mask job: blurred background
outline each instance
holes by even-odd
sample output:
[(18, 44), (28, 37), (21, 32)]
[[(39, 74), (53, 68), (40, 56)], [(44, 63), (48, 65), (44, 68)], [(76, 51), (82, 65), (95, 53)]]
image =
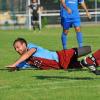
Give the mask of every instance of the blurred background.
[[(31, 19), (32, 14), (31, 14), (32, 12), (30, 8), (28, 6), (33, 2), (30, 0), (0, 0), (0, 29), (5, 29), (3, 30), (10, 29), (16, 29), (23, 28), (32, 29), (32, 17)], [(59, 0), (37, 0), (38, 6), (39, 4), (42, 8), (42, 11), (38, 13), (38, 17), (39, 17), (36, 23), (38, 24), (38, 28), (41, 29), (43, 28), (41, 27), (48, 26), (52, 26), (56, 25), (54, 26), (60, 25), (60, 16), (59, 11), (60, 7)], [(82, 24), (100, 24), (100, 0), (85, 0), (88, 8), (92, 16), (92, 20), (91, 21), (86, 18), (88, 17), (86, 17), (83, 9), (79, 8), (80, 9), (80, 13), (82, 22)]]

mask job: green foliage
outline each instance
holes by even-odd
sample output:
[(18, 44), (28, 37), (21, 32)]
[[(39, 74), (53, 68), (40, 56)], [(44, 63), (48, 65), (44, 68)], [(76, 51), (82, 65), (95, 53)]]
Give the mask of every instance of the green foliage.
[(48, 24), (48, 20), (47, 17), (43, 17), (42, 20), (42, 27), (44, 27)]
[(60, 1), (58, 0), (54, 0), (54, 3), (58, 3)]

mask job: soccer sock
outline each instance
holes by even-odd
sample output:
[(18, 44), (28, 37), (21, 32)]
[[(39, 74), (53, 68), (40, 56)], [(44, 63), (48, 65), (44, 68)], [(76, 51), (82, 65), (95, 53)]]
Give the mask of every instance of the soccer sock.
[(85, 60), (88, 65), (94, 65), (94, 61), (89, 57), (85, 57), (87, 58)]
[(81, 61), (81, 65), (89, 68), (94, 74), (99, 75), (100, 75), (100, 70), (96, 70), (98, 69), (96, 67), (100, 66), (100, 49), (98, 50), (91, 55), (87, 57)]
[(91, 55), (87, 57), (86, 56), (85, 62), (86, 60), (86, 63), (91, 65), (95, 64), (95, 66), (100, 66), (100, 50), (98, 50)]
[(63, 49), (67, 49), (67, 37), (66, 33), (63, 32), (61, 37), (63, 48)]
[(100, 49), (98, 50), (97, 51), (93, 53), (93, 55), (95, 58), (96, 59), (100, 60)]
[(81, 32), (77, 32), (77, 39), (79, 47), (82, 47), (83, 45), (83, 37)]
[(93, 53), (93, 57), (95, 58), (97, 66), (100, 66), (100, 49), (98, 50), (97, 51)]
[(86, 67), (92, 71), (92, 72), (96, 71), (96, 63), (89, 57), (87, 57), (81, 61), (80, 64), (85, 67)]

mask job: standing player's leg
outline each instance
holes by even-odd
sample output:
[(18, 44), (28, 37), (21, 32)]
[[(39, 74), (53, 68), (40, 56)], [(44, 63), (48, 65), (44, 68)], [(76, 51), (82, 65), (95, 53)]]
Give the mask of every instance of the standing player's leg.
[(80, 26), (80, 19), (74, 19), (74, 23), (73, 21), (74, 25), (74, 27), (76, 32), (76, 36), (79, 48), (80, 47), (84, 46), (83, 45), (83, 38)]
[(63, 30), (61, 38), (62, 42), (63, 49), (67, 49), (67, 45), (68, 37), (68, 30)]
[(63, 28), (62, 36), (61, 37), (63, 49), (67, 49), (67, 44), (68, 38), (68, 34), (71, 23), (66, 20), (68, 19), (62, 18), (61, 20), (61, 24)]

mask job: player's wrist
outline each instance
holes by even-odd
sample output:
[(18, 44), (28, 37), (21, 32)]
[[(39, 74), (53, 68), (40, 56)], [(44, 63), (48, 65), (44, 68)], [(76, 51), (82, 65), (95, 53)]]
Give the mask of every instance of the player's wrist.
[(86, 13), (89, 13), (88, 9), (85, 9)]

